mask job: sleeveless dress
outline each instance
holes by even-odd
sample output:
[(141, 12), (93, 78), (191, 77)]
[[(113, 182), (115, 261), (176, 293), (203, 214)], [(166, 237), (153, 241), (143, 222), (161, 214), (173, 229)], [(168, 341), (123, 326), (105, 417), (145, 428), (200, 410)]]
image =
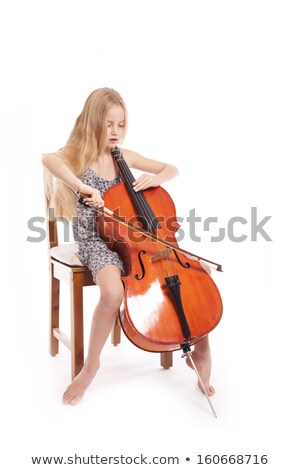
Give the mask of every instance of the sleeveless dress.
[[(78, 217), (73, 222), (73, 236), (79, 247), (77, 255), (81, 262), (89, 268), (92, 273), (94, 282), (96, 283), (96, 276), (98, 271), (102, 268), (108, 265), (117, 265), (123, 273), (124, 269), (123, 263), (117, 252), (110, 250), (99, 234), (95, 219), (96, 211), (92, 207), (82, 204), (78, 200), (76, 204)], [(87, 168), (80, 178), (83, 183), (99, 190), (102, 197), (105, 191), (121, 181), (120, 175), (111, 180), (105, 180), (90, 168)]]

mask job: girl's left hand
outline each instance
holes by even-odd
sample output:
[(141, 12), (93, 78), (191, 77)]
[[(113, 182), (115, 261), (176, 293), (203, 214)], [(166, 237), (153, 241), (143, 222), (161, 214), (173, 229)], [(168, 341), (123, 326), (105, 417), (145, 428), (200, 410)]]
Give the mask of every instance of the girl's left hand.
[(150, 187), (155, 187), (159, 186), (157, 175), (153, 175), (145, 173), (138, 178), (133, 182), (133, 190), (138, 191), (146, 189)]

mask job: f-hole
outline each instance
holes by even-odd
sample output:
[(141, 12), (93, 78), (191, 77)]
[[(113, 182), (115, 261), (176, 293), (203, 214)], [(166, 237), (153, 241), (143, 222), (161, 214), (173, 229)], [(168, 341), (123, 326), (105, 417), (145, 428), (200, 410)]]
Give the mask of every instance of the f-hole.
[(145, 268), (142, 259), (142, 254), (144, 254), (147, 252), (144, 250), (140, 250), (138, 254), (139, 264), (140, 262), (141, 270), (142, 272), (140, 276), (137, 274), (134, 275), (134, 278), (138, 280), (142, 280), (144, 278), (145, 272)]
[(190, 268), (190, 264), (191, 263), (187, 262), (183, 264), (178, 255), (176, 250), (173, 250), (178, 262), (179, 262), (180, 265), (184, 268)]

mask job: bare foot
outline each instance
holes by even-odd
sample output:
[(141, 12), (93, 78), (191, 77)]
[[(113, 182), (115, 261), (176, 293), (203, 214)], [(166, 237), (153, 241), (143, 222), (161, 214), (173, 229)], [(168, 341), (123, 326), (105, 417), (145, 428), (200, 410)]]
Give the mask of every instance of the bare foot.
[[(210, 396), (214, 395), (215, 391), (214, 386), (210, 385), (211, 363), (211, 358), (209, 346), (207, 348), (204, 343), (202, 348), (201, 342), (197, 344), (199, 344), (192, 353), (192, 357), (196, 367), (203, 382), (207, 395)], [(187, 365), (194, 370), (189, 357), (187, 357), (186, 360)], [(199, 389), (203, 392), (203, 388), (198, 380), (198, 385)]]
[(70, 405), (74, 406), (80, 402), (86, 390), (94, 378), (98, 369), (92, 370), (87, 369), (85, 365), (80, 372), (75, 378), (66, 390), (63, 395), (63, 404)]

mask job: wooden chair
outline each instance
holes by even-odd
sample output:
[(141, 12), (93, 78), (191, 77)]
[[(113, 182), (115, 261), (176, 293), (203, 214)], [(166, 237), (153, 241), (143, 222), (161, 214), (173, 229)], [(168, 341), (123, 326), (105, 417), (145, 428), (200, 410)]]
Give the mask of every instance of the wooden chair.
[[(83, 287), (95, 285), (90, 270), (82, 264), (76, 255), (77, 249), (77, 243), (68, 243), (59, 245), (58, 240), (57, 220), (54, 216), (54, 211), (49, 207), (50, 201), (47, 192), (49, 195), (49, 184), (46, 193), (46, 215), (48, 237), (49, 259), (50, 285), (50, 354), (53, 356), (59, 353), (59, 342), (66, 346), (71, 352), (71, 372), (72, 380), (79, 373), (83, 366), (84, 362), (84, 328), (83, 305)], [(60, 312), (60, 281), (69, 283), (70, 293), (71, 325), (71, 338), (67, 337), (59, 328)], [(119, 319), (117, 318), (111, 334), (112, 345), (120, 344), (121, 330)], [(162, 367), (167, 368), (172, 367), (172, 352), (160, 353), (161, 363)]]

